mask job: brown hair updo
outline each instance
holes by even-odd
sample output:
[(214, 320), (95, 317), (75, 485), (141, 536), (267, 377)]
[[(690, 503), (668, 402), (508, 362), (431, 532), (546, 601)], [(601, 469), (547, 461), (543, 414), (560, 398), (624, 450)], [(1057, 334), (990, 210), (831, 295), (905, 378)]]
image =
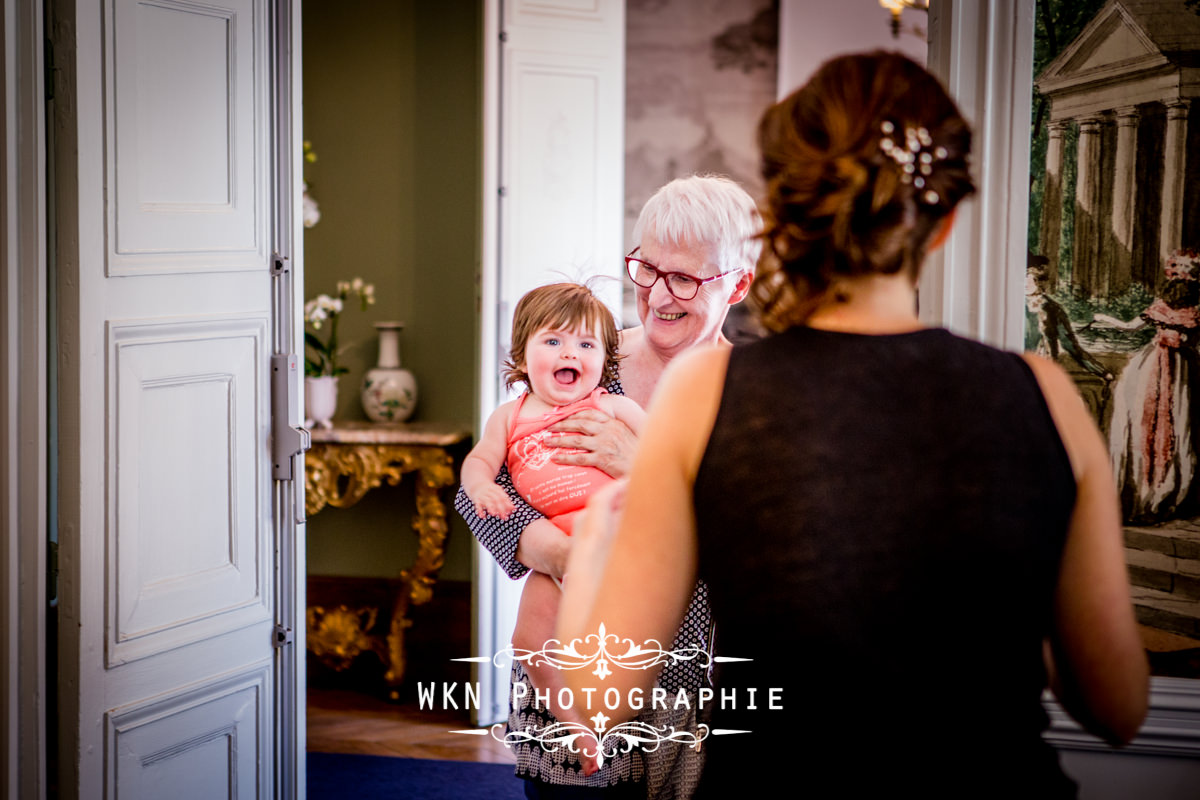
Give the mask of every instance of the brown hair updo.
[(762, 174), (767, 186), (763, 255), (750, 293), (765, 326), (777, 332), (805, 321), (835, 278), (907, 271), (915, 281), (929, 240), (937, 225), (974, 187), (968, 171), (971, 131), (941, 83), (922, 67), (902, 55), (880, 51), (839, 57), (826, 62), (804, 86), (766, 111), (758, 127)]

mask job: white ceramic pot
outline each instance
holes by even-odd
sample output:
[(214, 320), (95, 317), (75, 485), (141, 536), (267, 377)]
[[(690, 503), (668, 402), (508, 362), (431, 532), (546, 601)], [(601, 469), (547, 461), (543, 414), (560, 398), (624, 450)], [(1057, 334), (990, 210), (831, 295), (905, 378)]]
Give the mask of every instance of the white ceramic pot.
[(400, 322), (379, 322), (374, 324), (379, 333), (379, 356), (377, 366), (369, 370), (364, 377), (361, 392), (362, 406), (368, 418), (376, 422), (403, 422), (411, 416), (415, 409), (417, 401), (417, 383), (412, 373), (401, 367), (399, 341), (404, 324)]
[(305, 377), (305, 405), (306, 427), (332, 428), (332, 419), (337, 407), (338, 380), (336, 376)]

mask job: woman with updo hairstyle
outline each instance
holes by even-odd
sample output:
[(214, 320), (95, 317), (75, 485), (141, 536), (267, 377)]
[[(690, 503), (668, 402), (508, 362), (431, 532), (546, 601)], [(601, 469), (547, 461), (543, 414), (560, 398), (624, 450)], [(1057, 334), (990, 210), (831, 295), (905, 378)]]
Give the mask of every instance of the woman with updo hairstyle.
[(759, 129), (763, 179), (767, 183), (765, 250), (752, 294), (767, 329), (777, 332), (803, 322), (832, 283), (859, 276), (905, 274), (914, 285), (925, 254), (940, 225), (974, 189), (967, 163), (972, 133), (951, 99), (922, 67), (897, 54), (879, 54), (836, 62), (817, 72), (806, 87), (766, 110)]
[[(557, 632), (564, 643), (603, 631), (621, 641), (666, 641), (677, 626), (695, 578), (707, 581), (716, 627), (715, 697), (701, 715), (712, 727), (697, 733), (708, 758), (698, 797), (779, 796), (781, 784), (821, 796), (1074, 797), (1077, 789), (1042, 736), (1049, 723), (1040, 698), (1046, 688), (1089, 731), (1117, 746), (1133, 738), (1146, 712), (1149, 672), (1130, 600), (1117, 498), (1105, 445), (1067, 375), (1049, 360), (1002, 351), (923, 324), (916, 314), (916, 284), (925, 255), (947, 236), (958, 203), (971, 194), (969, 127), (937, 79), (904, 56), (880, 52), (839, 57), (823, 65), (806, 85), (766, 111), (759, 128), (766, 183), (764, 250), (753, 292), (772, 337), (729, 350), (692, 352), (673, 362), (652, 403), (629, 481), (593, 498), (577, 527)], [(603, 684), (624, 695), (648, 684), (642, 671), (616, 668)], [(578, 669), (565, 675), (576, 693), (596, 683), (594, 675)], [(606, 712), (605, 724), (613, 730), (630, 711)]]

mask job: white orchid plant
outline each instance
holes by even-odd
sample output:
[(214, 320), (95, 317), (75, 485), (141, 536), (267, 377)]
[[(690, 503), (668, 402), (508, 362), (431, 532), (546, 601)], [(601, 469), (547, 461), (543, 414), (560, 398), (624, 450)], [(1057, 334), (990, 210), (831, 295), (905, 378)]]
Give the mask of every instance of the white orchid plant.
[[(320, 294), (306, 302), (304, 308), (304, 319), (310, 330), (305, 331), (306, 354), (305, 363), (305, 374), (310, 377), (337, 376), (349, 370), (338, 365), (338, 358), (340, 354), (337, 332), (339, 316), (345, 308), (347, 300), (353, 295), (357, 296), (360, 307), (364, 311), (375, 302), (374, 286), (365, 282), (358, 276), (351, 280), (338, 282), (335, 296)], [(325, 329), (325, 339), (317, 333)]]

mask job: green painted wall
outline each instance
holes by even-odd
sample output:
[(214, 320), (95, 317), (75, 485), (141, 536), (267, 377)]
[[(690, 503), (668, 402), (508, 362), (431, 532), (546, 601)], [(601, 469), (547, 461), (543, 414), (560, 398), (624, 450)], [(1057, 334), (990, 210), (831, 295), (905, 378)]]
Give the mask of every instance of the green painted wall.
[[(304, 134), (319, 158), (306, 166), (305, 177), (323, 215), (318, 225), (305, 231), (305, 298), (334, 291), (337, 282), (358, 276), (375, 285), (377, 302), (364, 313), (353, 307), (342, 315), (338, 337), (347, 347), (341, 359), (351, 372), (341, 378), (337, 419), (365, 419), (357, 398), (361, 378), (378, 357), (373, 321), (402, 319), (401, 359), (419, 381), (419, 403), (414, 419), (455, 423), (470, 431), (474, 426), (478, 337), (477, 288), (480, 254), (482, 27), (480, 4), (469, 0), (395, 0), (305, 0), (303, 7)], [(416, 544), (409, 528), (413, 511), (411, 484), (375, 490), (351, 510), (326, 509), (308, 521), (308, 560), (310, 574), (395, 577), (411, 560)], [(451, 509), (451, 532), (443, 578), (469, 581), (471, 572), (470, 532)]]

